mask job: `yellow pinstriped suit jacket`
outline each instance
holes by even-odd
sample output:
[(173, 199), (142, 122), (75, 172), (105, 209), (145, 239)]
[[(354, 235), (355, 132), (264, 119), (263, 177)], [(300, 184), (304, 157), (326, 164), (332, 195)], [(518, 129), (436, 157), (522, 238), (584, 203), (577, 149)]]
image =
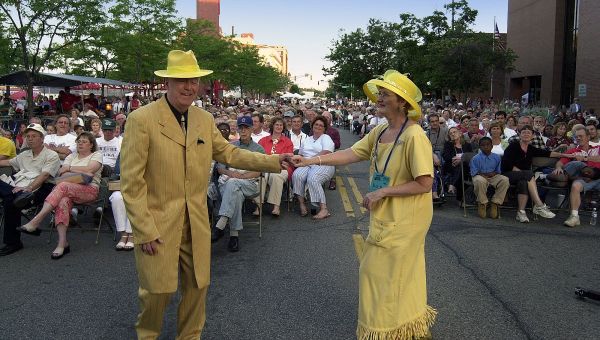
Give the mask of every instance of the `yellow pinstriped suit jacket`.
[(280, 172), (278, 156), (269, 156), (242, 150), (228, 143), (216, 128), (212, 114), (193, 106), (189, 108), (187, 136), (183, 132), (164, 97), (135, 111), (127, 118), (126, 131), (121, 150), (121, 189), (137, 245), (161, 238), (165, 243), (159, 247), (158, 255), (151, 256), (142, 252), (140, 247), (134, 248), (140, 287), (154, 293), (169, 293), (177, 290), (179, 255), (186, 205), (190, 220), (195, 277), (200, 288), (209, 285), (210, 267), (210, 230), (207, 211), (207, 188), (211, 159), (228, 164), (235, 168), (267, 172)]

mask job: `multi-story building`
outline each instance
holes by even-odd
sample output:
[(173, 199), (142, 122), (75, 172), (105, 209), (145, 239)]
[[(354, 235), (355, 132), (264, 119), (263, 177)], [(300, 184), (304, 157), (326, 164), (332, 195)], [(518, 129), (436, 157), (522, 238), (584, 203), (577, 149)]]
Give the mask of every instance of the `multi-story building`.
[(600, 108), (600, 25), (600, 1), (596, 0), (508, 0), (508, 31), (507, 46), (513, 50), (518, 57), (515, 63), (515, 71), (510, 74), (510, 97), (516, 99), (528, 93), (529, 100), (542, 105), (556, 104), (569, 105), (577, 97), (583, 108)]
[(196, 19), (203, 19), (212, 22), (218, 32), (221, 32), (220, 25), (220, 0), (197, 0), (197, 12)]
[(257, 44), (254, 40), (254, 35), (251, 33), (243, 33), (238, 37), (234, 37), (233, 40), (237, 41), (243, 44), (248, 45), (255, 46), (258, 50), (259, 54), (265, 61), (269, 65), (278, 70), (281, 74), (288, 75), (288, 55), (287, 48), (283, 46), (273, 46), (262, 44)]

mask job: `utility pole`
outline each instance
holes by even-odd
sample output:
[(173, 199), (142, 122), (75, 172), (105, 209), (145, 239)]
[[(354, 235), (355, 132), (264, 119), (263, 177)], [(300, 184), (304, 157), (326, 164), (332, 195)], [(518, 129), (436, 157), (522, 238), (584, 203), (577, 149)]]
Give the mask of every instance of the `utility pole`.
[(453, 32), (454, 28), (455, 18), (455, 13), (454, 0), (452, 0), (451, 15), (451, 29)]

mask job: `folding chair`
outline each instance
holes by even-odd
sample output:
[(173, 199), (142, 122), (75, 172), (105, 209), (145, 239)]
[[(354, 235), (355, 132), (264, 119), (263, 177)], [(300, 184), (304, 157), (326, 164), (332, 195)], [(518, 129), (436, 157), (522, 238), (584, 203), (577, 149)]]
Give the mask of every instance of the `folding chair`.
[[(97, 231), (97, 234), (95, 242), (96, 245), (99, 244), (99, 238), (100, 230), (103, 224), (105, 224), (108, 226), (109, 230), (113, 231), (113, 241), (116, 241), (117, 234), (116, 230), (104, 216), (104, 212), (107, 207), (108, 197), (108, 178), (101, 178), (101, 180), (97, 199), (93, 200), (93, 201), (80, 204), (73, 204), (73, 208), (79, 209), (80, 207), (83, 211), (83, 214), (86, 214), (90, 208), (94, 211), (99, 207), (102, 207), (100, 214), (98, 218), (98, 223), (97, 228), (92, 229)], [(54, 212), (52, 212), (51, 218), (50, 233), (49, 232), (48, 244), (50, 241), (52, 236), (52, 232), (55, 227), (53, 221), (54, 223)], [(82, 227), (81, 231), (85, 233), (86, 229)]]
[(467, 208), (467, 196), (468, 194), (466, 188), (473, 188), (473, 183), (469, 171), (469, 166), (471, 159), (477, 154), (473, 152), (462, 153), (462, 155), (460, 164), (461, 168), (461, 177), (462, 197), (461, 204), (462, 202), (463, 212), (464, 212), (463, 216), (467, 218), (466, 206)]
[[(544, 181), (542, 182), (536, 182), (537, 188), (538, 186), (538, 191), (542, 190), (546, 192), (546, 197), (544, 201), (546, 201), (548, 194), (564, 195), (564, 199), (560, 202), (557, 201), (558, 205), (557, 205), (556, 209), (561, 210), (565, 204), (565, 203), (569, 201), (571, 183), (569, 182), (567, 186), (563, 187), (551, 186)], [(551, 167), (555, 167), (555, 165), (558, 160), (559, 159), (547, 157), (534, 157), (532, 160), (532, 170), (534, 173), (539, 169)], [(534, 214), (534, 220), (537, 219), (537, 215)]]
[[(264, 175), (262, 172), (259, 177), (259, 181), (258, 185), (259, 189), (259, 193), (258, 196), (249, 197), (244, 201), (249, 200), (247, 199), (253, 200), (258, 197), (258, 202), (253, 201), (257, 206), (259, 211), (258, 220), (259, 221), (243, 222), (244, 225), (259, 225), (259, 238), (262, 238), (262, 220), (264, 195), (263, 186)], [(245, 201), (242, 210), (242, 213), (245, 212)]]

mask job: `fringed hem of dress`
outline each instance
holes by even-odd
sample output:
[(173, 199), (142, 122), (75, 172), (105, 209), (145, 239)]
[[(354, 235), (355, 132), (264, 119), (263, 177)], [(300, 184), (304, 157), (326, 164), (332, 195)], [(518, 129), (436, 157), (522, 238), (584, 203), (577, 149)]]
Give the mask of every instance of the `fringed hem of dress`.
[(413, 320), (393, 329), (379, 330), (371, 329), (359, 324), (357, 328), (357, 339), (362, 340), (410, 340), (428, 337), (430, 337), (429, 329), (434, 323), (437, 313), (435, 309), (427, 305), (423, 314)]

